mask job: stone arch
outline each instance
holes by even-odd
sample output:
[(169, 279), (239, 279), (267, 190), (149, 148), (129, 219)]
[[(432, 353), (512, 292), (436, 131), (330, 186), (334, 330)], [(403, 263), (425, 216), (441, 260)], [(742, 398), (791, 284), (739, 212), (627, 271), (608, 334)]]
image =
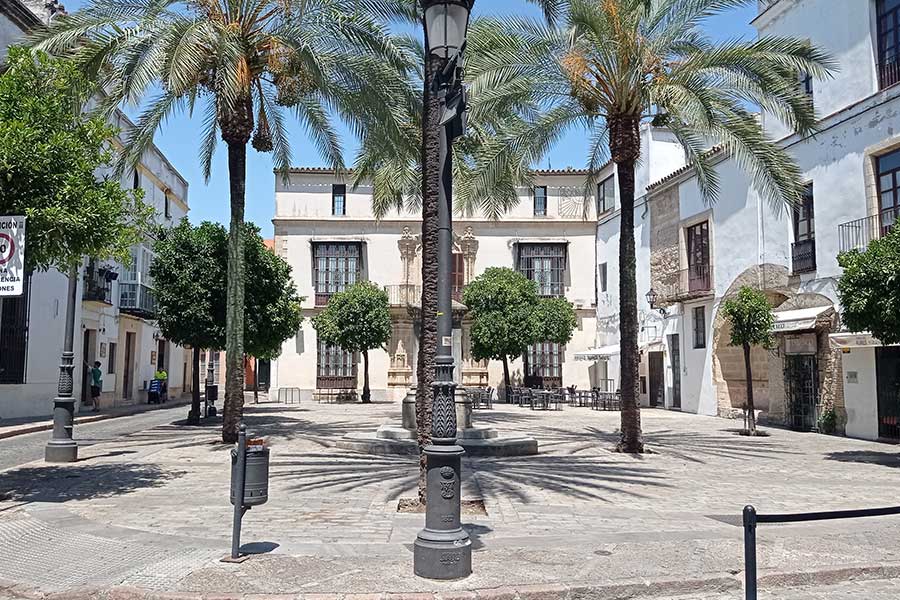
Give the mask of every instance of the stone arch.
[[(728, 417), (734, 417), (741, 413), (747, 399), (745, 366), (742, 348), (730, 345), (731, 327), (716, 306), (715, 311), (712, 356), (712, 375), (717, 397), (718, 415)], [(727, 298), (737, 293), (740, 288), (747, 286), (763, 290), (773, 307), (780, 307), (796, 295), (798, 285), (791, 281), (789, 271), (785, 266), (773, 264), (763, 264), (750, 267), (735, 278), (723, 296)], [(754, 347), (751, 352), (751, 368), (753, 376), (755, 409), (768, 412), (771, 397), (783, 397), (783, 383), (781, 359), (762, 348)], [(779, 377), (772, 376), (777, 371)]]

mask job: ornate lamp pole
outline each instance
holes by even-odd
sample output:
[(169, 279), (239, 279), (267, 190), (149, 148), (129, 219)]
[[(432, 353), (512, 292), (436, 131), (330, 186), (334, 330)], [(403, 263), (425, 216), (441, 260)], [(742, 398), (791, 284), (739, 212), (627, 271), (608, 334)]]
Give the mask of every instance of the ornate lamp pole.
[(68, 282), (64, 345), (61, 360), (57, 396), (54, 400), (53, 427), (51, 438), (45, 447), (45, 462), (60, 463), (73, 462), (77, 461), (78, 446), (73, 438), (75, 398), (73, 393), (74, 389), (74, 349), (75, 311), (77, 299), (77, 289), (79, 270), (74, 267), (69, 270)]
[(432, 92), (437, 94), (441, 107), (441, 134), (440, 147), (441, 183), (439, 196), (438, 245), (438, 305), (436, 367), (433, 394), (432, 444), (424, 449), (427, 459), (427, 500), (425, 528), (419, 532), (414, 547), (414, 570), (416, 575), (432, 579), (446, 580), (464, 578), (471, 574), (471, 541), (461, 526), (461, 458), (466, 451), (456, 443), (455, 385), (453, 381), (451, 268), (452, 260), (452, 167), (451, 148), (454, 140), (465, 133), (466, 92), (462, 84), (462, 61), (470, 13), (475, 0), (422, 0), (426, 43), (429, 54), (440, 59), (442, 68)]

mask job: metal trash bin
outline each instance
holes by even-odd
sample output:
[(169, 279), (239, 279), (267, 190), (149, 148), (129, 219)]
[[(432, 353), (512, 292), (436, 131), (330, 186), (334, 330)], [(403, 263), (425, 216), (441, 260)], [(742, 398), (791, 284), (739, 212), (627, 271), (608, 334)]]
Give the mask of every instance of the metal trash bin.
[[(269, 461), (270, 453), (268, 448), (262, 445), (248, 445), (246, 452), (246, 464), (243, 506), (248, 507), (261, 505), (267, 502), (268, 498)], [(231, 472), (231, 490), (230, 497), (231, 503), (235, 505), (238, 453), (238, 449), (234, 448), (231, 452), (232, 467)]]

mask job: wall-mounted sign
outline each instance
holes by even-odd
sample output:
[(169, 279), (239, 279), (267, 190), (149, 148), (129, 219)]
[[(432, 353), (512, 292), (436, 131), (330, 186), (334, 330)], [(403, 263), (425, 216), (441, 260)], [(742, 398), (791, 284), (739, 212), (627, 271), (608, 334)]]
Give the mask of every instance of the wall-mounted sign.
[(817, 353), (817, 341), (816, 334), (812, 333), (807, 334), (785, 335), (785, 355), (813, 355)]
[(107, 345), (105, 342), (101, 342), (100, 345), (99, 350), (99, 354), (100, 358), (105, 358), (107, 355)]
[(0, 216), (0, 297), (9, 297), (20, 296), (24, 293), (26, 221), (24, 216)]
[(152, 365), (156, 365), (157, 359), (157, 352), (155, 351), (151, 351), (150, 356), (150, 362)]
[(858, 372), (856, 371), (848, 371), (847, 374), (847, 383), (850, 384), (858, 384), (859, 382)]

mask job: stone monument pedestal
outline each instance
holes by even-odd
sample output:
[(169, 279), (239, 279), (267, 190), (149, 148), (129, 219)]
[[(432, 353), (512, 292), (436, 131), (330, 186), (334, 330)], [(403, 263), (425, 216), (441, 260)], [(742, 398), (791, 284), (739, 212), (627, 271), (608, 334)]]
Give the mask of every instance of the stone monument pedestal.
[[(500, 437), (498, 431), (492, 428), (475, 426), (472, 422), (472, 407), (466, 396), (464, 388), (458, 387), (456, 391), (457, 433), (457, 443), (465, 449), (468, 456), (482, 457), (499, 456), (517, 456), (538, 454), (538, 441), (530, 437)], [(388, 424), (380, 426), (374, 434), (366, 432), (347, 434), (335, 444), (339, 448), (380, 455), (394, 454), (409, 455), (418, 455), (415, 403), (416, 389), (411, 387), (402, 404), (402, 418), (400, 426)]]

